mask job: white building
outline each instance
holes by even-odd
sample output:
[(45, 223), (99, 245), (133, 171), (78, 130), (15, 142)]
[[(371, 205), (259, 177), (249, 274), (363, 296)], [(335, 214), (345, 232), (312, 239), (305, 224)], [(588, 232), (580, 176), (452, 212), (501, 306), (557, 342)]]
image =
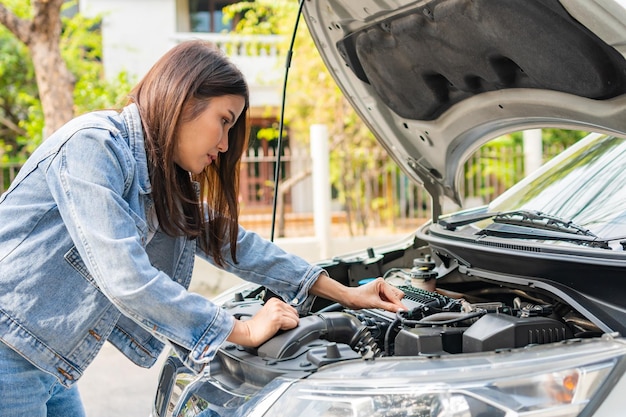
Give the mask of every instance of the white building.
[(106, 76), (114, 76), (123, 70), (134, 76), (141, 77), (164, 53), (178, 42), (189, 39), (198, 38), (209, 40), (221, 46), (244, 73), (251, 86), (251, 107), (279, 106), (281, 94), (280, 89), (282, 77), (281, 69), (282, 59), (277, 54), (277, 45), (281, 40), (280, 36), (237, 36), (223, 34), (229, 29), (222, 22), (221, 8), (236, 1), (194, 0), (79, 0), (79, 11), (88, 16), (102, 15), (103, 57)]

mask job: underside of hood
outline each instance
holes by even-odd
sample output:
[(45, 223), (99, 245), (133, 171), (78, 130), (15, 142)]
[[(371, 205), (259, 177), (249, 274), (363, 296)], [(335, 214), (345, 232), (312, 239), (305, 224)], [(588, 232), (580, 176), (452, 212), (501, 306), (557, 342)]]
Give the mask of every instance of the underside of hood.
[(407, 174), (424, 185), (433, 197), (434, 215), (440, 214), (444, 195), (461, 204), (458, 185), (464, 160), (480, 145), (501, 134), (531, 128), (556, 127), (619, 133), (626, 132), (626, 13), (619, 0), (459, 0), (401, 1), (310, 0), (305, 2), (304, 15), (310, 31), (327, 66), (345, 95), (385, 148)]

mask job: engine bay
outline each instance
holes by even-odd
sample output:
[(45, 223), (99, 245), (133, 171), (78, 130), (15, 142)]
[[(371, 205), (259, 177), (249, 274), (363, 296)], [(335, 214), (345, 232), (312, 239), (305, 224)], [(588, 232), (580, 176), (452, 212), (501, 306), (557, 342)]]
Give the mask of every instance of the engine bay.
[[(595, 323), (549, 292), (493, 283), (459, 272), (458, 265), (435, 254), (414, 248), (377, 255), (370, 249), (366, 255), (347, 259), (336, 259), (324, 267), (333, 278), (349, 285), (363, 285), (378, 275), (404, 292), (403, 304), (410, 310), (393, 313), (378, 309), (351, 310), (324, 299), (316, 299), (310, 315), (301, 318), (297, 328), (281, 332), (258, 348), (251, 348), (225, 343), (214, 361), (211, 374), (216, 377), (225, 372), (231, 376), (235, 375), (247, 384), (260, 387), (280, 375), (311, 373), (328, 364), (357, 359), (374, 360), (379, 358), (420, 356), (437, 357), (448, 355), (500, 351), (579, 338), (598, 337), (604, 333)], [(222, 307), (241, 320), (252, 317), (273, 294), (262, 286), (252, 291), (238, 293)]]
[[(383, 279), (404, 292), (403, 303), (408, 310), (393, 313), (379, 309), (352, 310), (320, 296), (314, 299), (308, 314), (301, 316), (297, 327), (277, 334), (260, 346), (253, 348), (225, 342), (201, 374), (196, 375), (186, 368), (176, 354), (169, 355), (162, 369), (155, 406), (157, 416), (181, 415), (193, 408), (212, 410), (219, 415), (230, 415), (241, 407), (241, 414), (253, 409), (279, 386), (288, 386), (290, 382), (314, 377), (325, 371), (333, 372), (358, 363), (374, 365), (377, 369), (401, 366), (403, 359), (412, 364), (411, 358), (429, 358), (428, 363), (442, 359), (481, 360), (509, 351), (514, 352), (560, 344), (567, 345), (622, 332), (623, 328), (613, 326), (602, 305), (557, 282), (530, 276), (510, 276), (492, 269), (479, 269), (444, 247), (434, 247), (415, 236), (390, 246), (366, 250), (320, 263), (330, 277), (347, 286), (365, 285), (373, 279)], [(219, 296), (222, 308), (239, 320), (247, 320), (254, 316), (270, 298), (278, 296), (265, 287), (248, 284)], [(494, 265), (491, 257), (482, 266)]]

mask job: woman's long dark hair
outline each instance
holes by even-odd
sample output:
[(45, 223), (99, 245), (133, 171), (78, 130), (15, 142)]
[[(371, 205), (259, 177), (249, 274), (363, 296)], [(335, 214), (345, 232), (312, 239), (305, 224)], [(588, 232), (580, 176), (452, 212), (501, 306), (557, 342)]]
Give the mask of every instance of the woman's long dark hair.
[[(208, 42), (196, 40), (181, 43), (170, 50), (155, 64), (131, 92), (129, 101), (137, 104), (142, 120), (154, 203), (160, 227), (170, 236), (185, 236), (199, 239), (199, 246), (220, 266), (224, 263), (223, 247), (229, 242), (231, 256), (236, 263), (236, 245), (238, 230), (238, 197), (240, 160), (247, 145), (248, 125), (249, 90), (242, 73), (227, 59), (221, 51)], [(217, 160), (198, 175), (192, 175), (178, 166), (173, 159), (177, 141), (176, 133), (181, 123), (195, 119), (204, 111), (212, 98), (226, 95), (242, 96), (245, 100), (244, 110), (229, 132), (227, 153), (219, 153)], [(200, 186), (199, 194), (195, 186), (196, 181)]]

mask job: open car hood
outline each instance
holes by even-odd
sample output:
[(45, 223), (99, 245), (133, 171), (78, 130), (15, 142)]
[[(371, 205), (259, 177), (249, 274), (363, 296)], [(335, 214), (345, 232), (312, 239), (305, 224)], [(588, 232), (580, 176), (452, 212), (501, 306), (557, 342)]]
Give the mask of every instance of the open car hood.
[(444, 197), (448, 197), (461, 204), (459, 189), (463, 163), (480, 145), (502, 134), (532, 128), (556, 127), (609, 133), (626, 132), (626, 0), (443, 0), (421, 1), (399, 0), (306, 0), (303, 11), (307, 25), (326, 65), (347, 98), (383, 146), (409, 176), (423, 185), (433, 197), (433, 216), (440, 215)]

